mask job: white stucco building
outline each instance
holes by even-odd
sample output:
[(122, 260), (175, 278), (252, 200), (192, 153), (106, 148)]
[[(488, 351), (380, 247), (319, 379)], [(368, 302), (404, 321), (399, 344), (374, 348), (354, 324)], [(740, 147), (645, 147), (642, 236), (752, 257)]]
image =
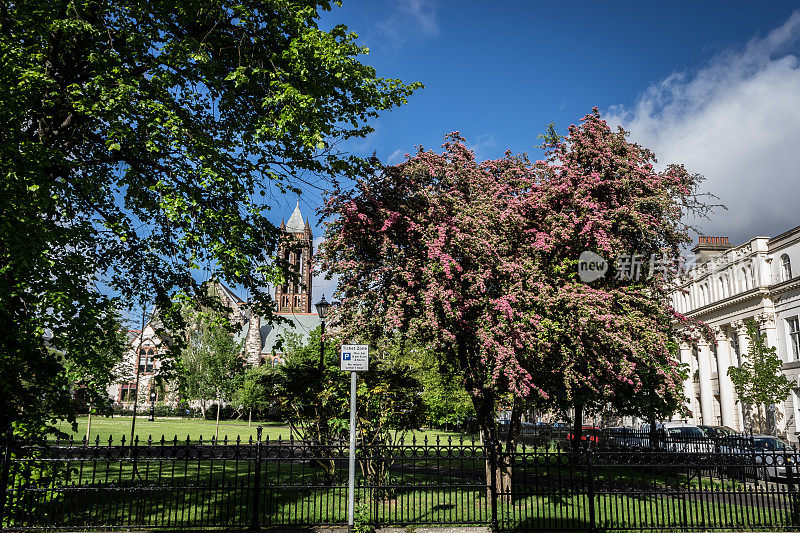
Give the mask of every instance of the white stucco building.
[[(774, 237), (756, 237), (738, 246), (732, 246), (726, 237), (700, 237), (698, 245), (694, 249), (696, 264), (677, 280), (678, 289), (673, 295), (673, 305), (677, 311), (691, 318), (700, 320), (711, 326), (716, 338), (716, 345), (701, 340), (696, 350), (685, 344), (680, 349), (681, 362), (688, 364), (691, 370), (683, 388), (693, 415), (689, 421), (699, 424), (724, 425), (740, 430), (745, 429), (743, 414), (727, 371), (730, 365), (740, 365), (748, 350), (745, 321), (754, 318), (769, 347), (774, 346), (783, 363), (782, 373), (796, 382), (800, 376), (800, 226)], [(776, 422), (777, 432), (796, 443), (800, 434), (800, 388), (795, 388), (789, 398), (774, 409), (780, 413)]]

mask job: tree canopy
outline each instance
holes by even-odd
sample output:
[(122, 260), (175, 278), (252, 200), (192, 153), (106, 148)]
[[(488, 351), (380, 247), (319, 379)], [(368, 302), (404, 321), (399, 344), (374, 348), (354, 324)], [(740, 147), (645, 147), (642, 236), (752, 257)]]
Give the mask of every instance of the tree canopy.
[[(497, 398), (508, 391), (514, 395), (517, 412), (525, 404), (564, 411), (571, 407), (598, 408), (610, 404), (623, 412), (645, 415), (670, 412), (682, 406), (681, 371), (670, 350), (674, 343), (673, 322), (683, 320), (670, 308), (668, 275), (646, 265), (651, 256), (671, 262), (690, 237), (681, 216), (704, 208), (696, 193), (700, 177), (675, 164), (656, 172), (652, 152), (627, 140), (624, 130), (613, 131), (594, 109), (562, 139), (551, 131), (545, 141), (545, 159), (535, 162), (509, 153), (497, 160), (478, 162), (459, 134), (449, 135), (442, 154), (422, 149), (402, 164), (376, 169), (349, 191), (337, 187), (327, 198), (323, 213), (329, 221), (321, 254), (322, 269), (339, 276), (340, 305), (334, 312), (346, 335), (376, 339), (406, 333), (435, 352), (454, 372), (462, 375), (486, 437), (494, 439)], [(641, 277), (626, 280), (619, 266), (591, 284), (578, 279), (578, 258), (583, 251), (592, 251), (610, 261), (634, 253), (646, 258)], [(635, 399), (647, 395), (647, 403)]]
[(167, 326), (179, 316), (170, 312), (171, 296), (178, 290), (198, 299), (203, 297), (192, 274), (196, 268), (249, 292), (263, 317), (271, 318), (271, 300), (262, 287), (291, 275), (285, 263), (272, 259), (279, 232), (266, 216), (276, 193), (299, 190), (310, 173), (321, 176), (358, 172), (362, 161), (339, 151), (338, 142), (370, 133), (368, 118), (402, 104), (418, 85), (380, 77), (358, 57), (367, 52), (341, 24), (325, 31), (318, 26), (319, 11), (331, 9), (331, 2), (229, 1), (196, 2), (184, 1), (22, 0), (3, 3), (0, 12), (0, 214), (0, 426), (23, 418), (40, 420), (64, 414), (60, 393), (66, 388), (63, 360), (70, 359), (89, 366), (69, 346), (71, 336), (100, 342), (113, 333), (104, 326), (117, 311), (110, 295), (120, 295), (124, 306), (132, 301), (155, 301)]

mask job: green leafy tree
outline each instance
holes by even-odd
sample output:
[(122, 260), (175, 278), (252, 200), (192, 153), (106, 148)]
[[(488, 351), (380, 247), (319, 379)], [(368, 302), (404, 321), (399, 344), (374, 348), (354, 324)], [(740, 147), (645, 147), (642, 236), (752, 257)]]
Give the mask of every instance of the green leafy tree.
[[(274, 193), (299, 190), (306, 175), (358, 174), (363, 161), (340, 151), (339, 142), (369, 134), (368, 120), (378, 112), (402, 105), (418, 85), (382, 78), (358, 59), (367, 52), (341, 24), (324, 31), (318, 24), (320, 12), (331, 8), (331, 1), (290, 3), (277, 0), (236, 2), (65, 0), (3, 2), (0, 17), (0, 275), (0, 429), (12, 421), (39, 428), (51, 418), (70, 417), (69, 384), (65, 361), (89, 368), (107, 362), (87, 359), (68, 345), (76, 338), (99, 346), (117, 334), (104, 326), (116, 311), (110, 296), (118, 293), (127, 305), (155, 301), (166, 329), (176, 330), (181, 316), (170, 302), (179, 290), (198, 300), (205, 297), (191, 272), (200, 268), (249, 292), (260, 315), (272, 319), (272, 302), (263, 287), (294, 275), (283, 259), (272, 260), (280, 232), (266, 217)], [(181, 338), (174, 339), (173, 354), (181, 348)]]
[[(310, 333), (308, 340), (304, 344), (298, 335), (286, 335), (287, 355), (283, 364), (279, 366), (280, 400), (294, 437), (318, 446), (317, 455), (324, 458), (318, 462), (330, 476), (335, 470), (335, 463), (326, 446), (348, 437), (349, 427), (350, 375), (339, 370), (338, 355), (341, 342), (325, 340), (325, 360), (322, 369), (319, 364), (320, 344), (320, 331), (319, 327)], [(405, 364), (395, 362), (372, 350), (369, 371), (359, 373), (357, 393), (357, 418), (359, 443), (363, 446), (394, 443), (403, 438), (407, 431), (420, 427), (424, 416), (424, 405), (421, 397), (422, 387), (412, 368)], [(361, 471), (371, 479), (384, 479), (393, 460), (392, 455), (370, 456), (360, 458)]]
[(226, 322), (211, 311), (202, 310), (192, 313), (191, 326), (188, 331), (188, 340), (186, 349), (182, 352), (181, 376), (182, 388), (188, 397), (199, 401), (204, 418), (208, 402), (213, 400), (216, 404), (216, 414), (215, 437), (218, 437), (220, 414), (223, 402), (230, 401), (241, 384), (246, 368), (246, 363), (242, 355), (243, 343), (235, 341), (232, 335), (225, 326)]
[[(307, 340), (292, 331), (284, 335), (286, 354), (282, 363), (278, 367), (279, 399), (283, 416), (287, 419), (292, 436), (297, 439), (322, 445), (328, 445), (346, 434), (350, 417), (346, 413), (349, 395), (349, 383), (339, 369), (338, 360), (339, 342), (321, 339), (320, 329), (318, 328), (309, 333)], [(320, 366), (320, 346), (324, 341), (325, 353), (324, 365)]]
[(357, 388), (357, 421), (358, 433), (357, 438), (363, 454), (359, 460), (359, 465), (363, 476), (374, 485), (386, 485), (390, 468), (397, 458), (397, 447), (393, 446), (404, 440), (408, 431), (420, 427), (424, 421), (425, 405), (422, 396), (422, 386), (413, 368), (406, 364), (397, 362), (387, 358), (375, 357), (368, 372), (359, 372)]
[(248, 427), (252, 424), (252, 412), (267, 414), (271, 409), (276, 399), (277, 372), (270, 364), (247, 368), (239, 387), (235, 392), (232, 399), (233, 403), (242, 407), (248, 414)]
[(74, 395), (78, 404), (77, 409), (88, 412), (87, 429), (85, 439), (90, 440), (92, 416), (97, 414), (106, 415), (112, 411), (111, 400), (108, 395), (107, 389), (112, 383), (129, 382), (134, 376), (133, 364), (123, 359), (128, 347), (127, 330), (119, 313), (111, 313), (106, 316), (105, 327), (115, 334), (104, 335), (99, 339), (92, 337), (81, 339), (74, 338), (70, 340), (76, 344), (71, 349), (76, 353), (83, 353), (85, 359), (92, 360), (93, 364), (76, 363), (74, 359), (66, 359), (64, 363), (68, 377), (73, 385)]
[(475, 418), (475, 412), (472, 400), (460, 381), (460, 377), (448, 371), (448, 367), (442, 367), (434, 354), (425, 348), (417, 346), (409, 347), (403, 346), (405, 353), (396, 352), (388, 356), (412, 367), (416, 377), (422, 385), (422, 398), (425, 408), (425, 422), (437, 428), (453, 429), (457, 427), (463, 428), (467, 421)]
[(448, 430), (465, 427), (466, 422), (475, 416), (475, 410), (469, 395), (458, 381), (457, 377), (449, 376), (436, 369), (432, 368), (419, 376), (423, 386), (423, 394), (422, 398), (426, 409), (426, 417), (433, 426)]
[(739, 367), (730, 366), (728, 372), (738, 397), (737, 401), (747, 408), (755, 407), (755, 423), (757, 430), (761, 433), (769, 430), (766, 415), (766, 407), (785, 401), (792, 389), (797, 386), (796, 382), (787, 378), (781, 371), (783, 363), (776, 352), (776, 348), (766, 346), (766, 338), (760, 334), (754, 320), (748, 320), (746, 324), (749, 347), (746, 359)]

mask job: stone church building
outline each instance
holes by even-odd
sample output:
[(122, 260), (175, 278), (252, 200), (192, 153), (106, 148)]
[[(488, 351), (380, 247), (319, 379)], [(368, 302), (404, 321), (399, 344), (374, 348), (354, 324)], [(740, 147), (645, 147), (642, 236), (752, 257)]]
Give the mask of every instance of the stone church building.
[[(230, 310), (231, 321), (239, 327), (234, 340), (243, 344), (244, 355), (249, 365), (278, 364), (285, 353), (273, 350), (279, 338), (289, 332), (299, 335), (304, 339), (321, 324), (320, 318), (313, 310), (312, 295), (313, 236), (308, 219), (303, 218), (298, 202), (287, 223), (281, 222), (281, 230), (294, 245), (279, 247), (278, 253), (300, 273), (298, 283), (289, 283), (274, 287), (274, 295), (278, 314), (288, 321), (280, 324), (271, 324), (250, 311), (247, 302), (222, 283), (216, 281), (213, 287), (218, 296)], [(153, 312), (153, 317), (143, 330), (130, 331), (128, 336), (129, 348), (123, 365), (130, 369), (123, 381), (110, 385), (108, 393), (114, 402), (125, 407), (132, 407), (134, 400), (141, 405), (150, 403), (150, 393), (155, 389), (157, 404), (175, 404), (178, 400), (177, 394), (163, 387), (155, 388), (153, 378), (158, 375), (160, 365), (159, 356), (169, 352), (169, 341), (156, 333), (159, 328), (157, 312)]]

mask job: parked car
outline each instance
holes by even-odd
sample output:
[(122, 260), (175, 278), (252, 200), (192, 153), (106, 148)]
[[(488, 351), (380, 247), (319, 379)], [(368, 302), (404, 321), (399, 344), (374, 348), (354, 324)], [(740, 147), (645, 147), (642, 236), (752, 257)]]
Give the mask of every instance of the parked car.
[(601, 431), (600, 438), (600, 445), (609, 448), (626, 449), (635, 448), (641, 446), (642, 437), (642, 433), (634, 428), (630, 427), (621, 426), (619, 427), (613, 427), (605, 428)]
[(763, 468), (757, 468), (757, 476), (768, 481), (772, 479), (785, 479), (787, 476), (787, 466), (791, 465), (793, 469), (793, 475), (797, 475), (798, 456), (793, 446), (778, 437), (767, 435), (757, 435), (753, 437), (753, 441), (756, 465), (764, 465)]
[(721, 447), (721, 451), (726, 457), (729, 463), (738, 465), (747, 477), (755, 477), (769, 481), (773, 479), (786, 479), (788, 475), (788, 466), (792, 467), (794, 476), (798, 476), (797, 467), (800, 462), (800, 455), (792, 445), (778, 437), (770, 435), (756, 435), (752, 437), (751, 445), (745, 445), (740, 444)]
[(719, 426), (699, 425), (698, 427), (709, 437), (716, 438), (737, 437), (741, 435), (740, 433), (731, 428), (727, 426)]
[(699, 427), (691, 424), (680, 422), (666, 422), (658, 425), (656, 427), (664, 432), (664, 442), (663, 449), (674, 452), (685, 453), (708, 453), (716, 451), (714, 444)]
[[(588, 441), (591, 445), (595, 445), (598, 443), (601, 432), (599, 427), (594, 426), (581, 426), (582, 429), (581, 434), (581, 441)], [(573, 432), (570, 432), (567, 437), (567, 440), (570, 441), (574, 440)]]

